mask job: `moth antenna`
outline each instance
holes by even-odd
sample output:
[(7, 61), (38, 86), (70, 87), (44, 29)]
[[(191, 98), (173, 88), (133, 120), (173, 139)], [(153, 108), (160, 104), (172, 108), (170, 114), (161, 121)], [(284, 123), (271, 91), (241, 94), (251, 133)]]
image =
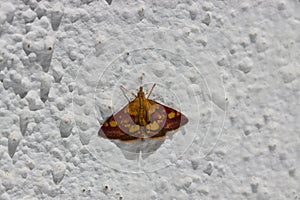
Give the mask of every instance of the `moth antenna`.
[(156, 85), (156, 83), (154, 83), (150, 90), (146, 93), (149, 95), (147, 97), (148, 99), (151, 94), (153, 90)]
[(129, 102), (130, 102), (129, 98), (125, 95), (124, 90), (128, 92), (134, 96), (137, 97), (137, 95), (129, 90), (123, 86), (121, 84), (120, 88), (123, 94)]

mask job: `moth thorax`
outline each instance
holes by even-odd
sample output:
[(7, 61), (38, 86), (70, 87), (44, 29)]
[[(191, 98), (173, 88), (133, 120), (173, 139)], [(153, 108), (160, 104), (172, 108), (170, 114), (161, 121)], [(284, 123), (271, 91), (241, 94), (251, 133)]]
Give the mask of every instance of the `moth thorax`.
[(149, 116), (149, 111), (147, 109), (143, 108), (142, 107), (139, 111), (138, 120), (139, 125), (141, 126), (145, 126), (151, 122), (150, 115)]

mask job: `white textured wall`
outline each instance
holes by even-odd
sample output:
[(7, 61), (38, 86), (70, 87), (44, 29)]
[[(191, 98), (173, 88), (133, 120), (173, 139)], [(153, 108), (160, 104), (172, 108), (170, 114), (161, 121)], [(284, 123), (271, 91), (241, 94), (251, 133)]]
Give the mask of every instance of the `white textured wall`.
[[(0, 196), (1, 200), (14, 199), (165, 199), (236, 199), (265, 200), (300, 199), (299, 171), (300, 165), (300, 109), (299, 105), (300, 91), (300, 2), (295, 0), (215, 1), (180, 0), (127, 1), (115, 0), (109, 6), (105, 0), (65, 0), (61, 1), (15, 0), (0, 0)], [(111, 113), (119, 110), (127, 101), (119, 89), (120, 84), (135, 92), (140, 85), (150, 88), (153, 82), (157, 83), (151, 98), (181, 111), (189, 117), (189, 123), (163, 140), (131, 143), (113, 142), (96, 136), (100, 125)]]

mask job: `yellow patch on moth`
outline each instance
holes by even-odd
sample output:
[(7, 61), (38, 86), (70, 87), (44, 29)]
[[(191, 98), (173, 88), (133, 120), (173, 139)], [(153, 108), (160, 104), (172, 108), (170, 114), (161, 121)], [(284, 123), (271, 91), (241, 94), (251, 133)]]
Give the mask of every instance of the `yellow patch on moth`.
[(158, 124), (160, 124), (165, 120), (162, 119), (158, 119), (160, 120), (156, 120)]
[(147, 125), (146, 127), (149, 131), (150, 130), (154, 131), (159, 129), (159, 124), (155, 121), (152, 123)]
[(161, 107), (157, 104), (153, 105), (152, 104), (149, 110), (149, 113), (152, 114)]
[(162, 120), (166, 118), (166, 113), (162, 113), (164, 114), (159, 115), (159, 119)]
[(124, 113), (129, 113), (129, 107), (128, 106), (124, 109)]
[(119, 122), (119, 126), (126, 127), (124, 128), (128, 128), (133, 125), (129, 123), (131, 122), (129, 120), (125, 118), (126, 119), (121, 120), (121, 122)]
[(132, 125), (129, 127), (129, 131), (130, 133), (139, 131), (140, 127), (139, 125)]
[(175, 117), (175, 112), (172, 112), (168, 113), (168, 118), (171, 119)]
[(105, 122), (103, 126), (107, 127), (108, 126), (109, 126), (107, 122)]
[(115, 121), (110, 121), (109, 124), (111, 127), (116, 127), (117, 126), (117, 122)]

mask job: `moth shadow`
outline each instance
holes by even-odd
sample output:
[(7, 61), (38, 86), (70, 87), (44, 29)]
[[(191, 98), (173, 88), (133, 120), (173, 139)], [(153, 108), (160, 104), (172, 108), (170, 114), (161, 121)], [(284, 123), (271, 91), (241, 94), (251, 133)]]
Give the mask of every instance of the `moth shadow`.
[(123, 154), (126, 159), (131, 160), (137, 160), (141, 158), (144, 160), (148, 158), (151, 155), (157, 150), (160, 148), (160, 147), (164, 142), (166, 138), (159, 138), (161, 139), (153, 140), (148, 139), (144, 140), (140, 140), (132, 142), (128, 142), (116, 141), (118, 140), (111, 141), (118, 147), (119, 147)]

